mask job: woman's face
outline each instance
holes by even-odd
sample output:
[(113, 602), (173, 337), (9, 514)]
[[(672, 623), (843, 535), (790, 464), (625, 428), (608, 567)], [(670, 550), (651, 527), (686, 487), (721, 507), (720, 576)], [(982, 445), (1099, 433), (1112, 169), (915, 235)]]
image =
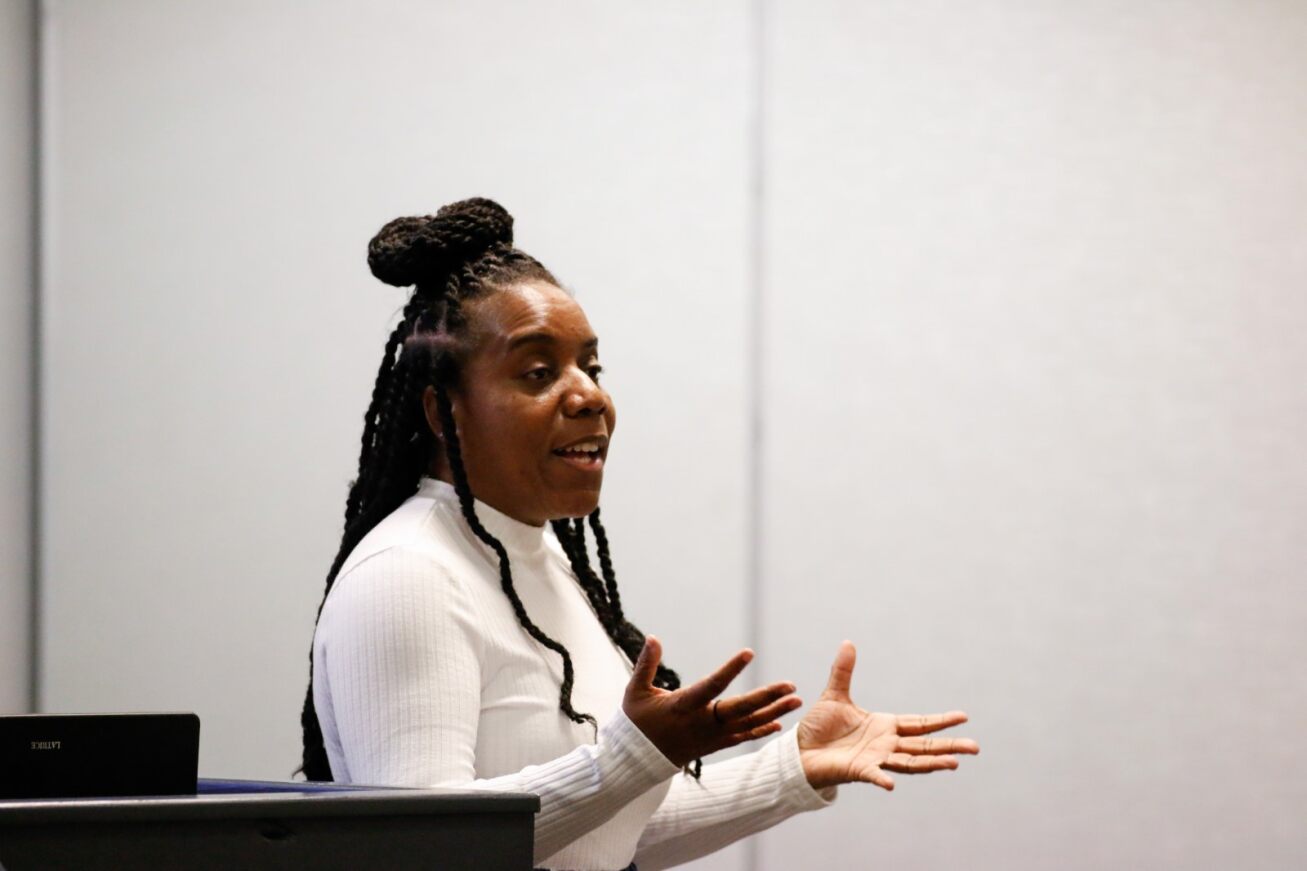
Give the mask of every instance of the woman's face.
[[(597, 508), (609, 441), (616, 421), (612, 399), (599, 384), (598, 340), (579, 305), (565, 291), (546, 283), (524, 283), (470, 302), (465, 306), (473, 349), (461, 368), (459, 384), (449, 391), (470, 488), (477, 499), (522, 522), (538, 526), (552, 519), (584, 516)], [(432, 390), (426, 398), (428, 421), (439, 434)], [(450, 480), (447, 463), (440, 462), (440, 477)]]

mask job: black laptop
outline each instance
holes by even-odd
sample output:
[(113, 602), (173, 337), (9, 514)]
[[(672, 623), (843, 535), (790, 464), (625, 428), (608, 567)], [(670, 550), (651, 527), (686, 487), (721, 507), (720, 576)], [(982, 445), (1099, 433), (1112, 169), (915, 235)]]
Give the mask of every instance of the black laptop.
[(0, 716), (0, 799), (189, 795), (196, 794), (200, 721), (194, 713), (124, 713), (118, 714), (36, 715)]

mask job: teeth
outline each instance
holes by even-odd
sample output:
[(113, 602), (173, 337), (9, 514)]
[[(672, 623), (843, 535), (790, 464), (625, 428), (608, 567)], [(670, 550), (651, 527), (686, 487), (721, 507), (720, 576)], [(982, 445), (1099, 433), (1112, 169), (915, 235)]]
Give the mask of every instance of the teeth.
[(599, 448), (598, 443), (593, 441), (578, 444), (566, 449), (569, 452), (580, 452), (591, 453), (598, 452)]

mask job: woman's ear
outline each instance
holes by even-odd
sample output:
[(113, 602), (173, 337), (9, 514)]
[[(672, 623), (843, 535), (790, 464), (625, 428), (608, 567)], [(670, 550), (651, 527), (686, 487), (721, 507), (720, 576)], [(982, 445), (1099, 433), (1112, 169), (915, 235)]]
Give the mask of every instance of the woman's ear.
[(429, 428), (437, 440), (443, 443), (443, 433), (434, 386), (428, 385), (424, 390), (422, 398), (424, 413)]

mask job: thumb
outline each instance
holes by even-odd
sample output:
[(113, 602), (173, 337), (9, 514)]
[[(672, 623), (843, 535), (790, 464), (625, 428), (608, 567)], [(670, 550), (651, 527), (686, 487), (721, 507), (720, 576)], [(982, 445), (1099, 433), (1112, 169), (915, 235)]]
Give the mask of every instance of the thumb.
[(662, 651), (661, 644), (657, 638), (651, 635), (646, 637), (644, 645), (635, 663), (630, 682), (631, 687), (652, 688), (653, 683), (661, 657)]
[(856, 662), (856, 650), (852, 642), (845, 640), (841, 644), (831, 668), (830, 675), (826, 689), (824, 693), (835, 698), (848, 699), (853, 669)]

